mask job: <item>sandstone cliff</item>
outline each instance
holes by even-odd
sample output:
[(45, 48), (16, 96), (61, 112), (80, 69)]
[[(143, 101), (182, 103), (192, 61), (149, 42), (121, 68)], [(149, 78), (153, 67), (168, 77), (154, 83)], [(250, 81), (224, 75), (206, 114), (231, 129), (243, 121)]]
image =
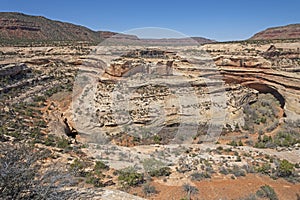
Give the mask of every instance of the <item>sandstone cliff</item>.
[(255, 34), (254, 36), (249, 39), (251, 40), (263, 40), (282, 39), (299, 39), (300, 37), (300, 24), (292, 24), (290, 25), (277, 27), (269, 28), (265, 30)]

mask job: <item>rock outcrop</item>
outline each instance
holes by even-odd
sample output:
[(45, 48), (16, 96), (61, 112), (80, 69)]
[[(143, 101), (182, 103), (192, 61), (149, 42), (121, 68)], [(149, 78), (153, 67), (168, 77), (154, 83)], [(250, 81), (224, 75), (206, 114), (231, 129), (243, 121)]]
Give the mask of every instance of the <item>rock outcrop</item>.
[[(242, 106), (256, 100), (258, 91), (250, 88), (224, 83), (222, 75), (210, 56), (198, 49), (199, 57), (186, 52), (182, 53), (180, 47), (171, 50), (145, 49), (137, 49), (133, 50), (128, 49), (122, 56), (113, 59), (108, 63), (106, 68), (93, 68), (92, 72), (83, 71), (75, 82), (78, 86), (77, 96), (73, 99), (74, 119), (77, 130), (91, 136), (102, 134), (104, 136), (113, 136), (121, 133), (125, 133), (141, 139), (152, 137), (156, 135), (169, 135), (169, 143), (192, 143), (194, 138), (200, 136), (202, 141), (217, 137), (225, 124), (233, 129), (236, 124), (244, 125)], [(101, 53), (101, 58), (106, 61), (105, 57)], [(257, 65), (252, 63), (246, 63), (250, 65)]]
[(73, 110), (66, 117), (82, 138), (87, 137), (95, 141), (100, 140), (105, 143), (115, 140), (116, 135), (126, 135), (137, 144), (150, 144), (149, 138), (155, 138), (163, 143), (196, 143), (233, 130), (244, 127), (245, 123), (244, 107), (257, 101), (261, 93), (270, 93), (279, 103), (278, 108), (283, 109), (284, 114), (278, 116), (286, 120), (298, 120), (300, 115), (299, 56), (298, 43), (289, 42), (260, 45), (238, 43), (228, 44), (208, 44), (203, 47), (181, 47), (175, 46), (171, 48), (134, 46), (125, 48), (121, 46), (110, 46), (112, 52), (106, 51), (102, 52), (95, 47), (79, 48), (61, 48), (55, 47), (37, 48), (1, 48), (2, 56), (8, 63), (10, 58), (27, 64), (2, 65), (0, 71), (3, 77), (7, 77), (8, 82), (2, 81), (1, 92), (13, 91), (17, 97), (12, 101), (29, 100), (33, 94), (45, 92), (50, 93), (59, 85), (70, 85), (70, 81), (75, 75), (74, 69), (79, 68), (77, 74), (73, 91)]
[(24, 64), (11, 64), (3, 65), (5, 64), (1, 65), (0, 66), (0, 77), (7, 76), (14, 76), (18, 74), (23, 74), (31, 70)]
[[(261, 93), (270, 93), (279, 101), (287, 116), (287, 118), (295, 120), (300, 117), (300, 109), (299, 111), (300, 103), (299, 101), (300, 97), (300, 81), (299, 68), (300, 70), (299, 61), (299, 51), (296, 45), (286, 43), (277, 43), (279, 44), (264, 45), (264, 47), (257, 47), (257, 49), (245, 56), (245, 51), (241, 49), (237, 51), (237, 48), (226, 54), (219, 53), (215, 52), (215, 62), (224, 77), (224, 80), (229, 84), (238, 84), (250, 88), (252, 88)], [(239, 48), (246, 48), (241, 45)], [(213, 45), (209, 46), (213, 48)], [(216, 48), (219, 45), (215, 45)]]

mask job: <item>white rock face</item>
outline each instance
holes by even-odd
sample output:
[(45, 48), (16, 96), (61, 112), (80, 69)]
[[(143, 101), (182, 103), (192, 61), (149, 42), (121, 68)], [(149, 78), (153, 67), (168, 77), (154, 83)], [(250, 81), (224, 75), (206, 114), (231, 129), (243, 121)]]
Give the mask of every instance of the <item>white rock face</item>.
[(124, 133), (140, 138), (144, 138), (156, 135), (166, 131), (171, 132), (173, 136), (169, 143), (192, 143), (195, 136), (201, 135), (202, 141), (215, 141), (221, 133), (223, 127), (227, 124), (233, 128), (237, 124), (244, 125), (241, 107), (245, 104), (256, 100), (257, 91), (245, 87), (226, 84), (222, 79), (222, 75), (210, 56), (199, 48), (193, 47), (184, 49), (178, 48), (163, 50), (156, 48), (149, 48), (135, 47), (134, 50), (115, 47), (110, 49), (111, 53), (102, 53), (97, 49), (97, 55), (93, 55), (93, 60), (82, 66), (83, 70), (78, 76), (75, 82), (73, 105), (74, 122), (78, 131), (94, 142), (98, 137), (100, 143), (104, 143), (106, 136)]

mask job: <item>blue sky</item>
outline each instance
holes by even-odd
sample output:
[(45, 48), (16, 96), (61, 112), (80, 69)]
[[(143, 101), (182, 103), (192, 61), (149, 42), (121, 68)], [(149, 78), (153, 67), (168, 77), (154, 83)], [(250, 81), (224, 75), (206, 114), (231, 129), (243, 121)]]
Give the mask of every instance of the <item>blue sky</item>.
[(34, 15), (41, 15), (48, 18), (83, 25), (94, 30), (107, 30), (121, 32), (136, 28), (149, 27), (159, 27), (171, 29), (181, 32), (189, 36), (201, 36), (222, 41), (247, 39), (255, 33), (269, 27), (289, 24), (294, 23), (300, 23), (300, 0), (217, 0), (197, 1), (190, 0), (180, 1), (174, 0), (170, 1), (156, 0), (129, 0), (125, 1), (117, 0), (84, 0), (80, 1), (72, 0), (53, 0), (49, 1), (35, 0), (1, 0), (0, 11), (14, 11)]

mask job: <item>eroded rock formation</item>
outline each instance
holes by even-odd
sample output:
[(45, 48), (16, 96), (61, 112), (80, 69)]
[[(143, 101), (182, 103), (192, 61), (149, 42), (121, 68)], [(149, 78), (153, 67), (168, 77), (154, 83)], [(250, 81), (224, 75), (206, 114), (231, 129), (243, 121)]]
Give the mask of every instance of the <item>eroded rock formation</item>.
[[(181, 48), (170, 51), (152, 49), (130, 50), (120, 57), (111, 60), (107, 65), (108, 67), (95, 73), (82, 73), (77, 83), (81, 88), (78, 96), (74, 100), (74, 118), (80, 132), (92, 135), (99, 134), (112, 136), (121, 133), (130, 134), (141, 139), (171, 132), (170, 142), (193, 142), (192, 138), (200, 136), (204, 141), (206, 137), (214, 137), (221, 133), (223, 126), (227, 125), (233, 129), (236, 124), (244, 125), (242, 106), (256, 100), (258, 91), (241, 85), (225, 84), (224, 78), (210, 55), (205, 53), (198, 49), (200, 53), (198, 57), (187, 52), (181, 53)], [(258, 66), (249, 61), (244, 61), (249, 66)], [(237, 64), (242, 63), (237, 58)]]
[[(299, 118), (300, 112), (299, 108), (300, 108), (299, 100), (300, 96), (300, 79), (298, 69), (299, 71), (299, 64), (295, 63), (299, 58), (299, 54), (293, 51), (288, 54), (293, 55), (289, 58), (276, 55), (268, 54), (268, 57), (263, 57), (259, 55), (254, 57), (252, 56), (225, 56), (217, 57), (215, 62), (221, 71), (221, 74), (224, 75), (224, 80), (228, 83), (240, 84), (247, 87), (252, 88), (262, 93), (270, 93), (276, 97), (289, 118), (294, 119), (295, 117)], [(291, 59), (291, 65), (287, 65), (283, 66), (278, 63), (283, 59)], [(267, 52), (262, 52), (261, 55), (265, 56)], [(275, 65), (276, 62), (279, 65)]]

